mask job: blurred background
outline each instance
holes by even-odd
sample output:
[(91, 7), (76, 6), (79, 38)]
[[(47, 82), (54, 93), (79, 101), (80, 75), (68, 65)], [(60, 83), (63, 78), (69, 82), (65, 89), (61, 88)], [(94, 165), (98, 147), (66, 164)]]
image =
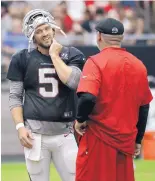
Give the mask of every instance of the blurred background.
[[(107, 17), (111, 17), (119, 20), (124, 24), (125, 30), (125, 37), (122, 46), (142, 60), (146, 66), (148, 71), (148, 78), (153, 95), (155, 96), (155, 1), (151, 0), (145, 1), (117, 1), (119, 0), (111, 1), (88, 1), (84, 0), (78, 1), (58, 1), (1, 1), (1, 76), (1, 113), (2, 111), (1, 122), (2, 129), (1, 138), (1, 145), (2, 163), (7, 162), (15, 161), (19, 162), (24, 160), (22, 147), (20, 146), (14, 124), (10, 115), (8, 103), (9, 85), (6, 76), (11, 57), (15, 52), (28, 47), (28, 41), (22, 32), (22, 20), (26, 13), (31, 10), (37, 8), (47, 9), (54, 17), (57, 23), (67, 35), (67, 39), (58, 32), (56, 34), (56, 39), (62, 44), (68, 46), (74, 46), (80, 49), (87, 57), (94, 54), (98, 53), (95, 40), (95, 25), (99, 20)], [(142, 152), (140, 158), (143, 160), (155, 160), (155, 98), (151, 103), (151, 105), (146, 132), (144, 139)], [(155, 180), (155, 164), (151, 167), (154, 171), (153, 180), (146, 179), (149, 181)], [(2, 177), (4, 181), (11, 181), (8, 179)], [(140, 180), (135, 181), (143, 181), (144, 176), (142, 176)], [(19, 180), (12, 177), (12, 180), (18, 181)], [(23, 177), (20, 181), (25, 181)], [(53, 180), (57, 181), (57, 179)]]

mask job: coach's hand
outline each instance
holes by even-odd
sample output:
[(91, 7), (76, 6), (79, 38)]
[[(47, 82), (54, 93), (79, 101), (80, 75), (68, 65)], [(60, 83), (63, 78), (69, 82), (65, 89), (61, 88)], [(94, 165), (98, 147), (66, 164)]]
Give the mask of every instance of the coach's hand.
[(134, 157), (136, 157), (140, 154), (141, 148), (141, 144), (135, 144), (135, 148)]
[(59, 56), (59, 55), (61, 51), (63, 46), (54, 39), (53, 38), (53, 43), (51, 45), (49, 50), (49, 54), (51, 57), (54, 56)]
[(75, 128), (76, 132), (82, 136), (83, 136), (84, 132), (85, 133), (87, 125), (87, 122), (86, 121), (82, 123), (79, 123), (77, 120), (75, 123)]
[(33, 145), (32, 144), (33, 137), (31, 133), (27, 128), (23, 127), (22, 127), (18, 129), (18, 136), (22, 146), (29, 148), (32, 148)]

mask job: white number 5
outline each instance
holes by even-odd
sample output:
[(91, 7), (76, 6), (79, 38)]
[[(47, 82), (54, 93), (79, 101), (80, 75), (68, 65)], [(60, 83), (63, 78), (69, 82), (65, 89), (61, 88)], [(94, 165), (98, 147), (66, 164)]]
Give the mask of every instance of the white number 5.
[(46, 91), (45, 87), (40, 87), (39, 89), (39, 93), (44, 97), (56, 97), (59, 92), (58, 87), (58, 83), (57, 79), (56, 79), (52, 77), (45, 77), (45, 74), (54, 74), (56, 73), (54, 68), (43, 68), (39, 69), (39, 83), (42, 84), (50, 83), (51, 85), (51, 87), (52, 91)]

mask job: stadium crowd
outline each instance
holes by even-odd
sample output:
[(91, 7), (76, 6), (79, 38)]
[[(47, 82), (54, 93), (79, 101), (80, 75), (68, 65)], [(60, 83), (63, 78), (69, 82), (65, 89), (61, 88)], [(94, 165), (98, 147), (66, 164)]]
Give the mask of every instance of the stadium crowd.
[[(67, 35), (66, 39), (61, 35), (59, 31), (57, 32), (56, 37), (58, 41), (65, 45), (71, 45), (69, 44), (80, 45), (95, 45), (95, 38), (93, 33), (95, 30), (94, 28), (96, 23), (101, 19), (107, 17), (111, 17), (120, 20), (124, 24), (125, 30), (125, 36), (134, 35), (137, 37), (141, 37), (144, 33), (148, 35), (155, 32), (155, 21), (152, 20), (155, 19), (155, 2), (151, 1), (88, 1), (84, 0), (82, 1), (18, 1), (2, 1), (1, 4), (1, 31), (2, 39), (1, 37), (2, 49), (2, 57), (3, 63), (7, 66), (10, 62), (10, 56), (17, 51), (24, 48), (27, 48), (28, 44), (28, 39), (23, 35), (22, 30), (22, 20), (25, 14), (30, 10), (36, 8), (42, 8), (47, 10), (54, 16), (57, 23), (63, 30)], [(151, 40), (138, 40), (132, 37), (129, 39), (125, 39), (123, 43), (126, 45), (130, 45), (141, 44), (145, 45), (151, 44), (155, 44), (155, 41)]]

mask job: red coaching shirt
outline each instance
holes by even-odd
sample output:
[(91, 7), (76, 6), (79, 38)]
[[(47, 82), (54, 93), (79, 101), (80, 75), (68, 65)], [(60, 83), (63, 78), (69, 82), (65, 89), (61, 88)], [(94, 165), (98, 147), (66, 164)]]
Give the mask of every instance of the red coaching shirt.
[(122, 48), (107, 47), (98, 54), (90, 57), (85, 64), (78, 88), (78, 92), (87, 92), (92, 94), (97, 97), (97, 101), (95, 106), (92, 112), (89, 116), (90, 119), (89, 126), (93, 133), (98, 137), (108, 144), (123, 152), (127, 154), (134, 154), (135, 141), (137, 130), (136, 125), (138, 120), (139, 110), (139, 106), (148, 104), (152, 100), (152, 96), (149, 87), (147, 77), (147, 72), (145, 67), (142, 62)]

